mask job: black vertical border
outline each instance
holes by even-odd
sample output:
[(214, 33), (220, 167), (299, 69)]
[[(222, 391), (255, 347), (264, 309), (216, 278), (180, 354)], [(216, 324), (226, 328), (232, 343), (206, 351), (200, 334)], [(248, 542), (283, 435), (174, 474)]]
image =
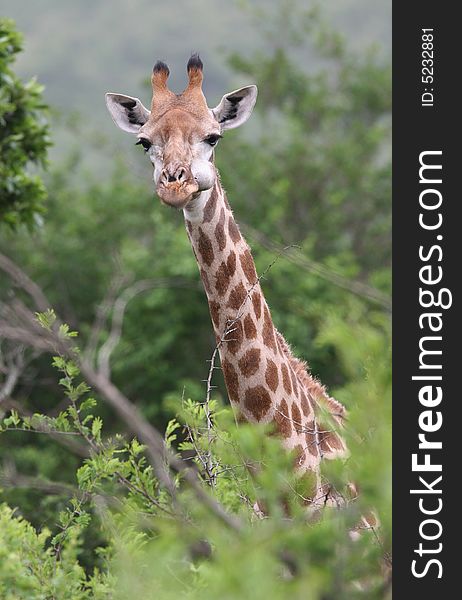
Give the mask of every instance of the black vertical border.
[[(417, 3), (394, 1), (393, 10), (393, 337), (393, 563), (394, 595), (398, 600), (406, 598), (442, 598), (441, 594), (447, 592), (447, 598), (458, 597), (460, 588), (458, 576), (461, 572), (459, 542), (462, 535), (462, 424), (460, 417), (461, 389), (462, 320), (460, 316), (460, 280), (462, 276), (462, 199), (458, 183), (462, 173), (461, 131), (460, 66), (461, 21), (455, 16), (457, 4), (423, 0)], [(418, 484), (418, 474), (411, 472), (411, 455), (417, 451), (419, 427), (418, 416), (423, 409), (418, 400), (419, 384), (410, 378), (418, 372), (420, 330), (418, 319), (423, 310), (419, 305), (419, 270), (422, 265), (417, 254), (420, 244), (430, 246), (436, 236), (436, 232), (426, 232), (419, 227), (419, 193), (423, 190), (419, 180), (419, 155), (421, 151), (441, 149), (442, 161), (443, 224), (441, 229), (443, 257), (441, 264), (444, 274), (441, 286), (451, 289), (454, 304), (447, 310), (441, 310), (444, 321), (442, 348), (443, 400), (439, 408), (443, 414), (443, 427), (433, 438), (443, 440), (443, 450), (431, 453), (442, 461), (442, 511), (437, 517), (444, 527), (441, 538), (432, 542), (419, 539), (419, 525), (426, 517), (419, 512), (418, 496), (409, 494)], [(422, 77), (421, 28), (433, 28), (434, 64), (434, 91), (434, 107), (421, 107)], [(437, 577), (438, 569), (432, 566), (425, 577), (415, 578), (411, 571), (412, 560), (420, 557), (414, 552), (421, 540), (427, 548), (443, 543), (442, 553), (425, 555), (440, 559), (443, 569), (442, 579)]]

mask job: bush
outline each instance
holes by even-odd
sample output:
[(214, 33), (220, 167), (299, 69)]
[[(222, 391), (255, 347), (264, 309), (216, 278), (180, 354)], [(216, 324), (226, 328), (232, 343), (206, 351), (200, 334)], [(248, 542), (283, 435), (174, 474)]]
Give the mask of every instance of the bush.
[[(184, 399), (178, 419), (171, 420), (165, 432), (165, 446), (177, 456), (192, 460), (202, 494), (211, 495), (222, 509), (213, 511), (180, 470), (173, 478), (173, 493), (161, 483), (142, 443), (119, 435), (105, 437), (102, 420), (94, 414), (96, 402), (80, 376), (78, 361), (61, 354), (54, 357), (53, 365), (61, 374), (60, 384), (70, 405), (53, 419), (41, 414), (23, 418), (13, 410), (1, 423), (2, 436), (17, 429), (79, 436), (91, 453), (76, 473), (77, 489), (66, 510), (61, 513), (58, 531), (51, 539), (47, 529), (37, 534), (31, 526), (6, 507), (2, 507), (4, 560), (0, 569), (0, 588), (22, 595), (10, 597), (39, 598), (38, 590), (59, 598), (125, 598), (132, 594), (146, 598), (204, 597), (301, 598), (384, 598), (388, 592), (381, 573), (389, 545), (389, 467), (382, 455), (372, 452), (365, 464), (355, 458), (330, 470), (339, 489), (352, 477), (361, 476), (366, 482), (364, 496), (348, 503), (342, 510), (327, 509), (321, 514), (311, 515), (298, 499), (299, 482), (292, 468), (292, 457), (280, 451), (279, 441), (262, 428), (251, 425), (235, 426), (230, 409), (224, 409), (216, 401), (198, 402)], [(361, 353), (344, 353), (349, 368), (357, 373), (360, 367), (359, 357), (368, 354), (367, 382), (339, 391), (338, 397), (359, 391), (367, 401), (367, 410), (374, 411), (389, 391), (389, 373), (375, 367), (387, 350), (377, 332), (363, 327)], [(95, 570), (89, 578), (79, 562), (83, 534), (102, 529), (102, 545), (93, 551), (104, 558), (105, 575)], [(360, 456), (364, 440), (378, 439), (378, 448), (388, 448), (390, 434), (386, 423), (378, 427), (366, 419), (368, 428), (354, 431), (356, 457)], [(375, 501), (384, 518), (381, 531), (366, 531), (355, 541), (350, 533), (370, 506)], [(324, 337), (335, 337), (341, 351), (357, 337), (347, 325), (332, 318), (326, 322)], [(56, 323), (53, 312), (38, 315), (41, 325), (50, 332)], [(69, 343), (77, 335), (62, 325), (57, 335)], [(265, 517), (258, 506), (265, 506)], [(355, 416), (353, 424), (362, 422)]]

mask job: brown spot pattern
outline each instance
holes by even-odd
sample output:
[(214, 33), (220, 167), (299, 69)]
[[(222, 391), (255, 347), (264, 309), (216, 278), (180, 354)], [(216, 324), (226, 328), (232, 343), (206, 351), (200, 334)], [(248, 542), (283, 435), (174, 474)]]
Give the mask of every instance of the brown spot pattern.
[(278, 430), (281, 435), (286, 438), (290, 437), (292, 433), (292, 429), (290, 419), (289, 420), (288, 407), (286, 402), (284, 398), (278, 407), (277, 407), (274, 418), (274, 422), (275, 422)]
[(246, 390), (244, 400), (244, 404), (247, 409), (254, 417), (258, 421), (262, 420), (271, 408), (271, 399), (267, 390), (263, 386), (259, 385)]
[(231, 251), (228, 257), (227, 262), (227, 266), (230, 277), (234, 275), (236, 268), (236, 254), (232, 251)]
[(244, 329), (245, 335), (247, 339), (255, 339), (257, 336), (257, 330), (252, 318), (249, 313), (247, 314), (244, 319)]
[(317, 443), (316, 436), (314, 433), (306, 433), (305, 436), (307, 448), (309, 453), (318, 458), (319, 454)]
[[(243, 339), (243, 330), (242, 323), (238, 320), (233, 322), (230, 326), (230, 330), (227, 334), (225, 340), (226, 341), (228, 350), (234, 355), (238, 352), (241, 346)], [(229, 324), (233, 319), (228, 319)]]
[(205, 234), (201, 228), (199, 228), (198, 248), (204, 262), (209, 266), (211, 265), (214, 259), (214, 255), (212, 243), (208, 236)]
[(310, 405), (304, 392), (302, 391), (301, 390), (300, 399), (300, 404), (303, 414), (308, 417), (308, 416), (312, 415), (312, 411)]
[(293, 401), (291, 408), (292, 419), (295, 430), (297, 433), (301, 433), (303, 429), (302, 420), (301, 414), (298, 405), (294, 402)]
[(245, 275), (249, 283), (253, 285), (257, 280), (257, 275), (253, 259), (249, 250), (247, 249), (244, 253), (240, 255), (240, 262)]
[(211, 291), (209, 280), (207, 273), (202, 269), (201, 268), (200, 273), (201, 277), (204, 287), (205, 290), (208, 295), (210, 295)]
[(329, 452), (329, 448), (326, 443), (327, 441), (327, 435), (329, 435), (325, 432), (320, 432), (322, 431), (318, 432), (318, 436), (319, 446), (322, 453), (324, 453)]
[(282, 364), (281, 367), (282, 376), (283, 384), (285, 391), (289, 394), (293, 393), (292, 392), (292, 388), (289, 374), (287, 366), (284, 364)]
[(223, 251), (226, 245), (226, 238), (224, 229), (225, 217), (224, 209), (222, 208), (220, 213), (220, 217), (218, 222), (215, 228), (215, 235), (220, 251)]
[(231, 290), (228, 301), (227, 307), (237, 310), (239, 310), (243, 304), (246, 298), (247, 292), (241, 281)]
[(188, 220), (184, 221), (186, 222), (187, 231), (188, 231), (190, 238), (192, 235), (192, 223)]
[(223, 296), (227, 290), (230, 282), (230, 278), (228, 268), (226, 263), (222, 262), (217, 270), (216, 276), (215, 287), (219, 295)]
[(235, 223), (234, 219), (230, 216), (228, 227), (229, 234), (233, 242), (236, 243), (241, 239), (240, 233), (236, 223)]
[(277, 390), (279, 383), (278, 370), (275, 362), (270, 359), (267, 359), (267, 366), (265, 374), (265, 378), (266, 382), (270, 389), (274, 392)]
[(217, 330), (219, 329), (220, 315), (220, 304), (213, 300), (209, 302), (209, 308), (213, 324)]
[(222, 363), (222, 369), (230, 400), (235, 403), (239, 403), (239, 396), (238, 392), (239, 388), (239, 384), (238, 375), (233, 365), (228, 360), (224, 359)]
[(343, 450), (344, 446), (339, 436), (332, 430), (328, 431), (325, 425), (320, 424), (319, 427), (320, 430), (318, 434), (319, 441), (322, 452), (327, 453), (332, 452), (332, 450)]
[(252, 295), (252, 300), (253, 306), (257, 320), (260, 319), (261, 313), (261, 294), (258, 292), (254, 292)]
[(210, 222), (213, 218), (216, 210), (217, 202), (217, 191), (215, 186), (212, 191), (209, 199), (206, 204), (204, 208), (203, 215), (203, 222)]
[(242, 373), (245, 377), (249, 377), (255, 374), (258, 370), (260, 363), (260, 356), (261, 352), (259, 348), (252, 348), (246, 352), (238, 362), (239, 367)]
[(274, 330), (269, 313), (268, 309), (265, 305), (264, 314), (264, 321), (262, 334), (264, 343), (267, 347), (272, 349), (276, 354), (276, 347), (274, 335)]

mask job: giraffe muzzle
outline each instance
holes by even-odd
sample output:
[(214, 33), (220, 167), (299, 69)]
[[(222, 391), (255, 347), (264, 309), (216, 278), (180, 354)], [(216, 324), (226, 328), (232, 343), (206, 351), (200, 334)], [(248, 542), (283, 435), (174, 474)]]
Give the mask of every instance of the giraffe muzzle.
[(200, 193), (198, 181), (194, 178), (190, 169), (183, 167), (179, 167), (174, 170), (164, 168), (160, 176), (157, 186), (157, 194), (163, 203), (173, 207), (181, 209), (185, 207), (187, 203)]

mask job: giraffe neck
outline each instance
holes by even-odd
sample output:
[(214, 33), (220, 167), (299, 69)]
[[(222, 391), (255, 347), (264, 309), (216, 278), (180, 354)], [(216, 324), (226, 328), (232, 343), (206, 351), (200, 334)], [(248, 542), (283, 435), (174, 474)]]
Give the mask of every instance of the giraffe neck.
[(286, 448), (295, 450), (297, 467), (317, 472), (321, 456), (319, 432), (316, 423), (313, 398), (296, 373), (297, 360), (292, 357), (284, 340), (274, 327), (268, 306), (263, 295), (250, 250), (240, 232), (218, 179), (211, 191), (203, 193), (184, 210), (186, 227), (200, 271), (201, 277), (207, 297), (228, 395), (233, 406), (244, 419), (250, 422), (267, 423), (274, 422)]

